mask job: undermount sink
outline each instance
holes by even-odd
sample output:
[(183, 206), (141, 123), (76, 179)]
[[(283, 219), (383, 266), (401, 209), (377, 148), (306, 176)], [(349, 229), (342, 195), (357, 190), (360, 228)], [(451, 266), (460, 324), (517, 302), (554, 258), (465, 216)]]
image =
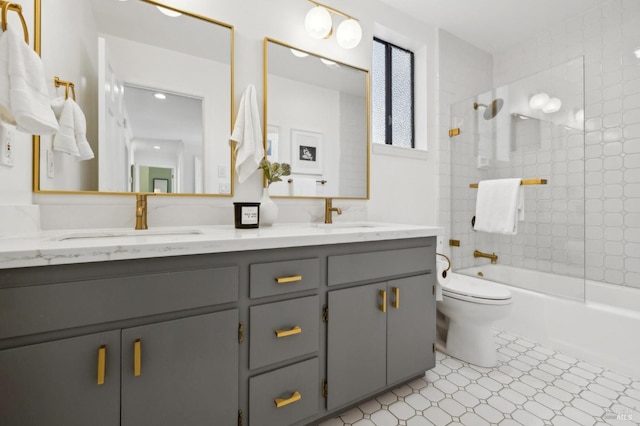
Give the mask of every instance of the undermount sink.
[(324, 223), (316, 223), (312, 225), (319, 228), (329, 228), (327, 229), (334, 228), (371, 228), (380, 227), (381, 225), (376, 223), (362, 222), (337, 222), (328, 224)]
[(55, 238), (58, 241), (85, 239), (126, 238), (135, 237), (165, 237), (178, 236), (203, 235), (202, 231), (196, 229), (178, 230), (172, 230), (160, 229), (148, 230), (120, 230), (112, 231), (108, 230), (102, 231), (92, 231), (72, 233)]

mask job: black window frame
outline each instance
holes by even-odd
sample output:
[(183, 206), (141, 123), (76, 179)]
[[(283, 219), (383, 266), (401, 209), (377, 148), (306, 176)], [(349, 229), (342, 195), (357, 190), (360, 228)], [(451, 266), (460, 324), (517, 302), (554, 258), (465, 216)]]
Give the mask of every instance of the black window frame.
[(392, 82), (392, 52), (394, 48), (407, 53), (410, 55), (411, 100), (411, 148), (415, 148), (415, 61), (413, 51), (404, 48), (376, 37), (372, 39), (385, 47), (385, 119), (385, 145), (399, 146), (393, 144), (393, 122), (392, 109), (393, 105)]

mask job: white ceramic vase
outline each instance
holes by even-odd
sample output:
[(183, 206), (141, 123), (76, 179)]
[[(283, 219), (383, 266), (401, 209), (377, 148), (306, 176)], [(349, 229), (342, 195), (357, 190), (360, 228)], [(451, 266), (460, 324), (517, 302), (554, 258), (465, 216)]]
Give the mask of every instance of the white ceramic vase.
[(260, 201), (260, 217), (259, 215), (260, 226), (272, 226), (277, 218), (278, 214), (278, 207), (276, 203), (272, 200), (269, 194), (269, 188), (267, 187), (263, 189), (263, 195)]

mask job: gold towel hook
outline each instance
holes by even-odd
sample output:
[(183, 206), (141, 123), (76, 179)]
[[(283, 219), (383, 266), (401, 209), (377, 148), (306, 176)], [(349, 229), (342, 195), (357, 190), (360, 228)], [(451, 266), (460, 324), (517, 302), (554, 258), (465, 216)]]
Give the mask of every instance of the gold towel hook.
[(55, 76), (54, 79), (54, 83), (55, 87), (65, 86), (65, 99), (69, 99), (69, 89), (71, 89), (72, 97), (74, 101), (76, 101), (75, 86), (73, 82), (62, 80), (59, 77)]
[(2, 22), (2, 30), (3, 32), (7, 30), (7, 14), (9, 10), (14, 11), (19, 15), (23, 29), (25, 41), (26, 44), (29, 44), (29, 35), (27, 26), (26, 22), (22, 13), (22, 7), (20, 4), (3, 1), (0, 1), (0, 3), (2, 6), (2, 14), (1, 18)]

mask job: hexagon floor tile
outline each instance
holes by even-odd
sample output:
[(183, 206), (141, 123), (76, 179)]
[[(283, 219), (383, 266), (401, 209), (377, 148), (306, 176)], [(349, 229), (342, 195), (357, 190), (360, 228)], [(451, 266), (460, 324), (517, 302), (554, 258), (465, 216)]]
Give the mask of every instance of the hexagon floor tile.
[(535, 426), (589, 426), (594, 425), (631, 426), (640, 425), (640, 380), (629, 378), (593, 364), (579, 360), (511, 334), (496, 331), (494, 337), (498, 347), (499, 364), (494, 368), (482, 368), (455, 359), (438, 351), (436, 358), (436, 367), (426, 373), (424, 377), (376, 398), (320, 424), (320, 426), (347, 426), (450, 425), (459, 424), (473, 426), (492, 425), (509, 426), (514, 425)]

